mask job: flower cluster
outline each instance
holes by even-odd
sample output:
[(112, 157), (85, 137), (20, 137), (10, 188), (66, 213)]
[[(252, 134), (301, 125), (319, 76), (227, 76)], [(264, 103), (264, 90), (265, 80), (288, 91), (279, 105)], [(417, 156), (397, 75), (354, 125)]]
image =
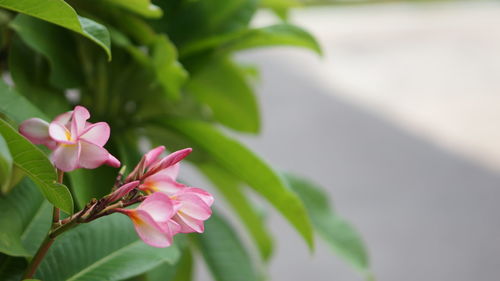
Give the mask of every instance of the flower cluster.
[[(213, 196), (209, 193), (201, 189), (187, 186), (176, 181), (179, 170), (179, 162), (191, 152), (190, 148), (177, 151), (161, 159), (159, 157), (165, 150), (165, 146), (160, 146), (145, 154), (141, 161), (127, 178), (126, 183), (139, 182), (137, 188), (149, 196), (135, 209), (116, 209), (122, 213), (128, 215), (131, 219), (139, 236), (149, 245), (157, 247), (166, 247), (170, 245), (175, 234), (197, 232), (201, 234), (204, 230), (204, 221), (210, 217), (212, 212), (210, 208), (214, 201)], [(122, 192), (119, 188), (116, 192)]]
[[(94, 199), (90, 202), (80, 211), (65, 220), (60, 221), (62, 229), (67, 224), (89, 222), (103, 216), (118, 212), (126, 215), (131, 219), (140, 238), (146, 243), (155, 247), (167, 247), (172, 244), (173, 236), (179, 233), (204, 232), (204, 222), (212, 215), (211, 206), (214, 201), (213, 195), (201, 189), (187, 186), (178, 182), (179, 162), (192, 152), (191, 148), (176, 151), (163, 158), (159, 157), (165, 150), (165, 146), (160, 146), (146, 153), (139, 163), (123, 182), (120, 175), (115, 184), (118, 188), (108, 195), (98, 200)], [(19, 132), (35, 144), (42, 144), (52, 150), (51, 159), (55, 167), (62, 171), (67, 172), (80, 168), (94, 169), (103, 164), (115, 167), (120, 167), (120, 161), (113, 156), (103, 147), (110, 137), (110, 129), (108, 123), (100, 122), (93, 124), (87, 121), (90, 117), (89, 111), (81, 106), (76, 106), (73, 111), (66, 112), (55, 118), (50, 124), (38, 118), (33, 118), (25, 121), (20, 125)], [(134, 209), (124, 208), (142, 202)]]
[(115, 167), (120, 167), (120, 161), (113, 156), (103, 147), (108, 140), (110, 135), (110, 128), (108, 124), (104, 122), (100, 122), (93, 124), (87, 121), (90, 117), (89, 111), (84, 107), (80, 106), (76, 106), (73, 111), (66, 112), (56, 117), (50, 124), (43, 120), (38, 118), (29, 119), (23, 122), (19, 128), (19, 132), (35, 144), (42, 144), (52, 150), (51, 159), (55, 166), (62, 171), (67, 172), (80, 168), (93, 169), (105, 164)]

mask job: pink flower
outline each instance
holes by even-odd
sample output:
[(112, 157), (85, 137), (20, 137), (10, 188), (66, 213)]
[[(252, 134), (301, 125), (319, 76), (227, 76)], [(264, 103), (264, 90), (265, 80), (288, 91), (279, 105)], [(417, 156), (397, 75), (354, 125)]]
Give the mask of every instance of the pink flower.
[(27, 120), (21, 124), (19, 129), (22, 134), (31, 141), (36, 144), (43, 144), (53, 151), (51, 155), (51, 159), (56, 167), (61, 170), (67, 172), (80, 168), (93, 169), (105, 164), (115, 167), (119, 167), (121, 163), (102, 146), (108, 141), (110, 134), (110, 129), (108, 124), (104, 122), (100, 122), (93, 124), (86, 121), (90, 118), (90, 114), (86, 108), (82, 106), (76, 106), (73, 111), (64, 113), (55, 118), (50, 124), (40, 119), (35, 118)]
[(179, 206), (178, 212), (174, 215), (173, 220), (179, 224), (181, 228), (179, 232), (186, 233), (196, 232), (200, 233), (204, 232), (204, 221), (208, 219), (212, 213), (211, 206), (215, 200), (212, 195), (202, 189), (190, 187), (185, 187), (171, 197)]
[(162, 193), (155, 193), (150, 195), (135, 209), (117, 209), (117, 211), (129, 216), (133, 223), (136, 231), (140, 238), (147, 244), (152, 246), (161, 248), (170, 246), (173, 240), (173, 236), (179, 232), (180, 226), (170, 218), (176, 213), (178, 207), (168, 196)]

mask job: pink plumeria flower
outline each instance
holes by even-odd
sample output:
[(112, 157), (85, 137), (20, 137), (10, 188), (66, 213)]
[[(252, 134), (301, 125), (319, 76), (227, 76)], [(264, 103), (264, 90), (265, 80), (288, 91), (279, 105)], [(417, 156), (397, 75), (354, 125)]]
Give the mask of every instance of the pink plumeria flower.
[(172, 196), (171, 197), (179, 206), (176, 214), (174, 215), (173, 220), (179, 224), (181, 228), (179, 232), (182, 233), (189, 233), (193, 232), (204, 233), (204, 221), (208, 219), (212, 213), (211, 206), (215, 200), (212, 195), (202, 189), (191, 187), (185, 187)]
[(46, 122), (40, 119), (29, 119), (22, 123), (19, 130), (26, 137), (35, 144), (43, 144), (53, 151), (51, 155), (51, 160), (58, 169), (67, 172), (80, 168), (93, 169), (105, 164), (115, 167), (119, 167), (121, 163), (102, 146), (108, 141), (110, 134), (110, 129), (108, 124), (104, 122), (100, 122), (93, 124), (86, 121), (90, 118), (90, 114), (86, 108), (82, 106), (76, 106), (73, 111), (64, 113), (55, 118), (48, 126)]
[(180, 226), (175, 221), (171, 220), (172, 216), (177, 212), (178, 206), (166, 195), (162, 193), (155, 193), (150, 195), (135, 209), (117, 209), (117, 211), (129, 216), (133, 223), (138, 236), (147, 244), (152, 246), (161, 248), (170, 246), (173, 240), (173, 236), (179, 232)]
[(177, 182), (176, 181), (179, 171), (180, 163), (178, 163), (191, 153), (192, 149), (188, 148), (182, 150), (176, 151), (161, 159), (158, 159), (159, 155), (164, 151), (165, 147), (161, 146), (152, 150), (145, 155), (145, 164), (148, 168), (147, 172), (143, 175), (143, 182), (138, 188), (148, 193), (160, 191), (170, 196), (177, 192), (186, 186)]

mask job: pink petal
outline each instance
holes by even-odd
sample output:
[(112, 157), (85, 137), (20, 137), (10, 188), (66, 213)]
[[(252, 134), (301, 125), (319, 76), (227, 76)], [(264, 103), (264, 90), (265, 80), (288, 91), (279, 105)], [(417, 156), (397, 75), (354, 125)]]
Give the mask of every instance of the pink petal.
[(19, 128), (19, 132), (34, 144), (45, 144), (51, 141), (49, 133), (49, 123), (41, 119), (37, 118), (33, 118), (26, 120), (20, 124)]
[(166, 222), (171, 219), (174, 214), (173, 202), (168, 196), (162, 193), (153, 193), (146, 198), (137, 208), (137, 210), (141, 210), (146, 212), (157, 222)]
[(154, 175), (147, 177), (144, 182), (139, 188), (146, 191), (155, 192), (159, 191), (164, 193), (170, 196), (176, 193), (186, 186), (175, 181), (169, 177), (161, 174), (154, 174)]
[(93, 124), (85, 128), (79, 137), (79, 139), (82, 139), (99, 146), (104, 146), (108, 140), (110, 135), (110, 129), (109, 125), (105, 122), (99, 122), (94, 124)]
[(105, 164), (110, 166), (112, 167), (119, 168), (121, 165), (120, 161), (117, 158), (110, 154), (108, 154), (108, 158), (106, 162), (105, 163)]
[(136, 187), (138, 186), (140, 182), (138, 181), (134, 181), (123, 185), (117, 189), (111, 194), (107, 200), (109, 202), (113, 202), (118, 200), (126, 195)]
[(55, 149), (51, 155), (51, 159), (57, 168), (65, 172), (68, 172), (79, 168), (78, 164), (79, 162), (81, 148), (79, 143), (70, 145), (62, 144)]
[(164, 169), (158, 172), (157, 174), (160, 174), (169, 177), (174, 180), (177, 178), (179, 171), (180, 167), (180, 163), (177, 163)]
[(81, 149), (79, 162), (79, 166), (88, 169), (94, 169), (104, 164), (109, 158), (109, 154), (107, 150), (97, 145), (82, 140), (78, 142), (81, 146)]
[(63, 113), (57, 116), (53, 121), (54, 122), (58, 123), (65, 127), (70, 128), (70, 120), (73, 114), (73, 111), (69, 111), (64, 113)]
[(211, 194), (204, 190), (199, 188), (191, 187), (187, 187), (181, 190), (180, 190), (178, 194), (182, 193), (185, 194), (192, 194), (198, 196), (201, 200), (205, 201), (203, 202), (209, 206), (211, 206), (212, 205), (214, 201), (214, 197)]
[(160, 164), (162, 168), (160, 169), (164, 169), (173, 165), (181, 161), (182, 160), (192, 152), (192, 148), (187, 148), (177, 151), (176, 151), (170, 154), (161, 160)]
[(129, 215), (132, 220), (136, 231), (140, 238), (147, 244), (151, 246), (161, 248), (171, 246), (173, 238), (173, 234), (168, 227), (168, 223), (160, 224), (156, 223), (150, 215), (146, 212), (138, 210), (135, 210)]
[(148, 172), (147, 171), (146, 176), (148, 176), (154, 174), (179, 162), (187, 156), (192, 152), (192, 148), (185, 148), (187, 149), (180, 150), (172, 153), (165, 157), (161, 160), (152, 166)]
[(81, 106), (76, 106), (73, 111), (73, 113), (71, 123), (71, 132), (75, 137), (80, 135), (83, 130), (84, 130), (86, 123), (86, 121), (90, 118), (90, 114), (88, 110), (85, 107)]
[(144, 155), (145, 161), (145, 166), (148, 167), (152, 164), (157, 161), (158, 157), (165, 151), (165, 147), (163, 146), (159, 146), (151, 150)]
[(190, 233), (194, 232), (203, 233), (204, 231), (204, 224), (202, 220), (198, 220), (190, 217), (183, 214), (178, 213), (178, 214), (174, 216), (173, 220), (179, 224), (180, 228), (179, 232), (182, 233)]
[(201, 199), (197, 195), (186, 193), (175, 195), (173, 198), (177, 201), (181, 201), (181, 206), (177, 214), (183, 214), (195, 219), (200, 220), (204, 220), (208, 219), (211, 215), (212, 211), (208, 205)]
[(52, 122), (49, 126), (49, 134), (51, 138), (55, 141), (59, 143), (70, 144), (74, 144), (76, 143), (72, 137), (71, 133), (70, 132), (67, 128), (56, 122)]

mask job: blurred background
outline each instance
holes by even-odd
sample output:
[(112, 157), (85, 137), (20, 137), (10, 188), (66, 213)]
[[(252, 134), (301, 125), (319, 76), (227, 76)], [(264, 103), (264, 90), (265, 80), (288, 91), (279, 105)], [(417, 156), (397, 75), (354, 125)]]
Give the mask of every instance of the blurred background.
[[(263, 133), (259, 138), (240, 136), (252, 148), (277, 167), (307, 175), (328, 189), (337, 211), (354, 224), (362, 234), (370, 252), (371, 264), (377, 280), (392, 281), (451, 280), (457, 281), (484, 280), (500, 280), (500, 203), (500, 38), (500, 3), (496, 1), (393, 1), (388, 3), (372, 3), (312, 6), (293, 10), (290, 16), (291, 21), (307, 29), (316, 36), (323, 48), (324, 56), (320, 58), (310, 52), (289, 48), (278, 48), (248, 52), (238, 56), (239, 61), (258, 65), (261, 69), (258, 91), (263, 114)], [(327, 245), (318, 240), (316, 253), (310, 254), (298, 235), (274, 212), (268, 219), (277, 241), (277, 250), (270, 267), (271, 280), (355, 281), (364, 279), (331, 254)], [(253, 25), (259, 26), (276, 21), (273, 14), (262, 12)], [(199, 279), (205, 280), (202, 272)]]

